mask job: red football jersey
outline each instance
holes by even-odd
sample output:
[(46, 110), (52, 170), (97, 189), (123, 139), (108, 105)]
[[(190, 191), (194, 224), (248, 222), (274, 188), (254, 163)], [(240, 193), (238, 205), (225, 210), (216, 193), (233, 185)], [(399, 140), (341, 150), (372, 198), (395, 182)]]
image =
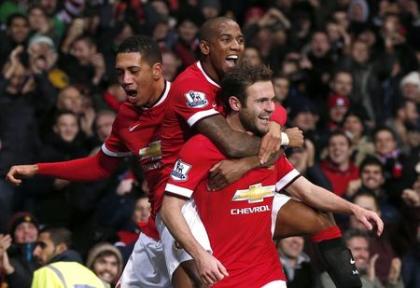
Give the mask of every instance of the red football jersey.
[(244, 283), (249, 287), (259, 287), (275, 280), (285, 280), (271, 233), (271, 215), (272, 203), (275, 190), (279, 191), (295, 180), (300, 175), (288, 161), (285, 156), (280, 157), (276, 164), (270, 168), (263, 168), (251, 170), (238, 181), (219, 191), (210, 192), (207, 187), (208, 171), (212, 166), (225, 158), (210, 140), (202, 135), (196, 135), (183, 146), (172, 172), (165, 190), (178, 196), (187, 198), (194, 197), (200, 217), (205, 225), (215, 257), (226, 267), (230, 275), (216, 285), (214, 287), (244, 287)]
[[(195, 132), (192, 126), (200, 120), (207, 117), (217, 114), (221, 107), (217, 107), (216, 97), (221, 88), (210, 76), (206, 74), (200, 62), (197, 62), (184, 70), (174, 81), (170, 93), (170, 104), (162, 124), (160, 133), (162, 142), (161, 143), (163, 163), (162, 175), (156, 193), (163, 195), (165, 186), (174, 164), (183, 145)], [(273, 115), (272, 119), (281, 125), (285, 124), (287, 117), (287, 111), (281, 106), (276, 104), (276, 110)], [(154, 208), (155, 212), (159, 210), (161, 205), (161, 201), (156, 201)], [(162, 199), (160, 196), (156, 198)]]
[(165, 88), (158, 102), (152, 108), (138, 108), (127, 102), (121, 105), (116, 118), (113, 124), (111, 134), (102, 146), (102, 151), (107, 155), (113, 157), (122, 157), (132, 155), (138, 156), (146, 180), (151, 192), (149, 198), (152, 204), (156, 201), (156, 194), (154, 193), (160, 176), (160, 169), (162, 166), (161, 144), (159, 130), (169, 102), (169, 92), (171, 88), (171, 82), (166, 82)]

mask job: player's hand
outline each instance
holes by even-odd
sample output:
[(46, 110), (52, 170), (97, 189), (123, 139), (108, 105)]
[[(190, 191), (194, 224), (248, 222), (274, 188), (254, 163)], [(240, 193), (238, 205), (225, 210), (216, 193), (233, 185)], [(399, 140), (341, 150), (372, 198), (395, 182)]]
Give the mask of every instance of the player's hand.
[(210, 170), (208, 181), (208, 188), (212, 191), (219, 190), (236, 181), (242, 177), (245, 173), (254, 168), (258, 167), (259, 163), (258, 159), (254, 156), (240, 159), (232, 160), (223, 160), (214, 165)]
[(380, 217), (375, 212), (371, 211), (368, 210), (356, 205), (353, 205), (353, 214), (356, 218), (359, 221), (370, 231), (376, 228), (376, 233), (379, 237), (382, 234), (383, 230), (384, 224)]
[(226, 269), (219, 260), (218, 260), (208, 252), (203, 252), (201, 256), (194, 259), (197, 266), (198, 272), (202, 281), (205, 286), (209, 286), (213, 285), (225, 277), (229, 275)]
[(304, 143), (304, 139), (303, 132), (302, 130), (296, 127), (292, 127), (294, 128), (289, 128), (285, 130), (285, 132), (289, 138), (289, 142), (288, 146), (291, 147), (298, 148), (302, 147)]
[(21, 184), (23, 178), (28, 178), (33, 177), (36, 173), (38, 169), (38, 165), (17, 165), (11, 167), (6, 176), (6, 180), (12, 184), (17, 186)]
[(271, 121), (269, 131), (264, 136), (261, 141), (260, 149), (258, 157), (259, 157), (260, 161), (261, 164), (265, 164), (268, 160), (270, 158), (271, 154), (277, 153), (280, 149), (281, 137), (281, 128), (279, 124), (273, 121)]

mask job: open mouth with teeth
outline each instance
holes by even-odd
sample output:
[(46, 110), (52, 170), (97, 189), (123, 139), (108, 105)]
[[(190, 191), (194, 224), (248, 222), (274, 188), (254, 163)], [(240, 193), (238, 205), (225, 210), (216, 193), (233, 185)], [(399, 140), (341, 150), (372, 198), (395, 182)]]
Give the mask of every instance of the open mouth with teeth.
[(230, 55), (225, 58), (225, 59), (228, 64), (229, 67), (234, 67), (237, 63), (239, 58), (238, 55)]
[(137, 96), (137, 90), (133, 89), (126, 89), (125, 91), (128, 97), (133, 98)]
[(258, 117), (264, 125), (268, 125), (270, 121), (270, 117), (268, 116), (261, 116), (259, 117)]

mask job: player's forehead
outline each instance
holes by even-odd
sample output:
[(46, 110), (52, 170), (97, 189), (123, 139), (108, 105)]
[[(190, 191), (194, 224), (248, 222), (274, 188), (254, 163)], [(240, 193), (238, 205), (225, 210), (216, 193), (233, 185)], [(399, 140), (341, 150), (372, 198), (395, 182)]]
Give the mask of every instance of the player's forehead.
[(143, 65), (144, 65), (143, 57), (142, 56), (140, 52), (125, 52), (121, 53), (118, 53), (116, 57), (116, 61), (115, 66), (116, 69), (126, 69), (129, 67), (139, 67)]
[(266, 98), (270, 99), (274, 97), (275, 96), (274, 89), (272, 82), (269, 80), (265, 81), (258, 81), (250, 85), (246, 88), (246, 92), (249, 99), (251, 98), (255, 100), (257, 99)]
[(213, 36), (217, 37), (217, 38), (221, 37), (225, 35), (235, 37), (242, 37), (243, 35), (241, 30), (238, 24), (234, 21), (229, 19), (229, 20), (220, 21), (220, 22), (214, 24), (214, 27), (213, 32), (214, 30)]

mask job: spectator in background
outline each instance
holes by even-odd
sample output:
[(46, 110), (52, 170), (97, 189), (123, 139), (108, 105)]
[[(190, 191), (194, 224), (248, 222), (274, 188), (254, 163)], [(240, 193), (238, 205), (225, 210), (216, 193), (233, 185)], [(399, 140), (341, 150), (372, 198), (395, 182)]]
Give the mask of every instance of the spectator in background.
[(30, 287), (33, 273), (39, 266), (32, 255), (38, 236), (38, 222), (29, 212), (19, 212), (14, 215), (10, 224), (10, 236), (0, 234), (0, 261), (0, 270), (4, 271), (6, 278), (6, 282), (9, 288), (21, 288)]
[(100, 142), (103, 143), (107, 137), (111, 134), (112, 126), (113, 123), (116, 117), (116, 113), (112, 111), (108, 110), (102, 110), (97, 113), (95, 120), (95, 128), (96, 134)]
[(245, 48), (243, 53), (242, 60), (247, 62), (251, 64), (250, 65), (256, 66), (262, 64), (262, 58), (258, 49), (252, 46), (249, 46)]
[(103, 54), (98, 51), (97, 45), (92, 37), (83, 34), (86, 28), (86, 23), (81, 19), (76, 19), (70, 27), (61, 47), (61, 52), (64, 54), (60, 56), (58, 65), (69, 77), (71, 83), (76, 84), (83, 85), (94, 90), (106, 76), (106, 69), (105, 60)]
[(344, 118), (350, 107), (350, 103), (348, 98), (346, 96), (342, 96), (337, 94), (333, 95), (328, 96), (328, 114), (329, 118), (327, 124), (327, 130), (331, 132), (336, 130), (340, 128), (340, 124), (343, 122)]
[(146, 193), (140, 193), (140, 194), (135, 201), (134, 209), (129, 223), (126, 223), (125, 227), (117, 232), (118, 239), (121, 245), (120, 246), (134, 244), (138, 237), (142, 228), (146, 225), (149, 218), (151, 214), (151, 206), (150, 202)]
[(320, 164), (321, 169), (330, 182), (333, 188), (332, 191), (339, 196), (344, 196), (348, 188), (350, 181), (353, 180), (358, 179), (359, 175), (359, 170), (358, 168), (351, 159), (351, 143), (349, 138), (342, 132), (336, 131), (329, 136), (327, 148), (327, 157)]
[[(74, 193), (80, 188), (78, 185), (62, 179), (50, 179), (40, 178), (38, 180), (39, 190), (35, 199), (36, 216), (44, 223), (51, 225), (70, 225), (77, 217), (73, 213), (75, 212), (73, 203), (77, 202), (78, 197), (85, 197)], [(85, 146), (85, 138), (82, 133), (78, 121), (78, 117), (72, 112), (64, 111), (59, 113), (55, 118), (55, 122), (49, 134), (45, 139), (43, 149), (40, 158), (46, 161), (60, 161), (72, 159), (87, 155), (89, 151)]]
[(162, 58), (163, 70), (164, 78), (169, 81), (173, 81), (178, 74), (179, 73), (179, 69), (181, 65), (181, 62), (173, 52), (169, 50), (165, 50), (167, 51), (162, 52)]
[(332, 72), (333, 62), (330, 51), (331, 47), (326, 32), (321, 30), (313, 33), (309, 44), (307, 57), (310, 63), (311, 68), (310, 71), (309, 87), (308, 90), (311, 91), (311, 98), (322, 99), (322, 95), (327, 95), (328, 91), (328, 84), (332, 77)]
[(412, 100), (402, 100), (396, 112), (396, 116), (388, 121), (388, 127), (391, 127), (395, 131), (398, 136), (399, 143), (401, 144), (401, 150), (408, 154), (410, 151), (410, 146), (408, 142), (408, 130), (412, 127), (416, 130), (420, 125), (420, 119), (418, 109), (416, 103)]
[(401, 215), (396, 206), (390, 201), (389, 192), (385, 184), (384, 168), (381, 162), (376, 157), (369, 156), (363, 160), (360, 166), (360, 179), (351, 181), (346, 196), (351, 199), (355, 193), (364, 192), (373, 193), (377, 199), (381, 213), (382, 218), (386, 224), (396, 223), (397, 225), (400, 220)]
[(420, 103), (420, 76), (419, 72), (410, 72), (409, 74), (405, 75), (405, 77), (401, 80), (400, 85), (402, 96), (405, 99), (413, 101), (418, 104)]
[(35, 250), (34, 255), (42, 267), (34, 272), (32, 284), (32, 288), (41, 288), (49, 285), (60, 288), (81, 286), (102, 287), (106, 287), (104, 283), (91, 271), (81, 264), (81, 258), (76, 251), (70, 250), (71, 244), (71, 232), (64, 228), (44, 228), (40, 232)]
[(405, 205), (404, 210), (407, 219), (411, 227), (410, 236), (414, 239), (411, 239), (410, 249), (403, 259), (403, 278), (407, 288), (416, 287), (420, 286), (420, 215), (419, 211), (420, 203), (420, 162), (418, 162), (415, 169), (417, 175), (416, 180), (411, 187), (403, 190), (402, 197)]
[(376, 120), (376, 109), (381, 109), (378, 107), (374, 107), (374, 102), (373, 98), (379, 93), (379, 85), (375, 77), (376, 76), (371, 63), (369, 47), (367, 43), (357, 40), (352, 43), (352, 45), (350, 57), (343, 58), (339, 65), (341, 68), (351, 72), (353, 76), (353, 91), (350, 95), (350, 99), (355, 109), (365, 109), (368, 117), (371, 122)]
[(86, 262), (86, 266), (96, 274), (103, 282), (108, 283), (110, 287), (114, 287), (118, 280), (121, 274), (123, 266), (123, 261), (122, 256), (118, 249), (110, 244), (106, 243), (97, 244), (89, 251)]
[(51, 30), (51, 29), (48, 17), (46, 13), (43, 9), (42, 6), (36, 5), (32, 5), (28, 10), (28, 20), (31, 31), (34, 34), (48, 35)]
[(288, 78), (280, 74), (273, 76), (272, 80), (275, 94), (275, 99), (278, 103), (282, 104), (286, 101), (289, 94), (290, 82)]
[(2, 68), (6, 62), (10, 54), (16, 47), (20, 45), (25, 46), (28, 39), (30, 30), (28, 20), (26, 16), (20, 13), (14, 13), (7, 18), (5, 35), (4, 33), (0, 33), (2, 41), (0, 41), (0, 68)]
[(203, 16), (205, 20), (207, 20), (211, 18), (216, 18), (214, 17), (220, 16), (221, 6), (220, 1), (218, 0), (201, 0), (200, 3), (200, 9)]
[(392, 202), (398, 207), (401, 201), (401, 194), (404, 187), (409, 187), (414, 179), (414, 169), (410, 166), (406, 155), (402, 153), (398, 147), (396, 137), (394, 131), (385, 126), (378, 126), (373, 132), (373, 140), (375, 148), (375, 154), (382, 163), (384, 168), (385, 184), (390, 193), (389, 195)]
[[(403, 288), (404, 286), (400, 277), (401, 271), (401, 261), (397, 260), (393, 261), (392, 269), (387, 277), (385, 285), (381, 283), (376, 274), (375, 264), (380, 256), (377, 254), (371, 254), (369, 251), (369, 238), (368, 234), (360, 230), (354, 229), (349, 229), (344, 235), (344, 239), (348, 248), (350, 249), (353, 255), (356, 267), (361, 276), (363, 288)], [(335, 287), (328, 274), (324, 272), (321, 276), (321, 288), (331, 288)]]
[(280, 240), (277, 244), (277, 248), (279, 255), (287, 280), (287, 287), (292, 288), (304, 288), (316, 287), (316, 279), (314, 270), (311, 265), (309, 256), (303, 252), (304, 244), (304, 238), (296, 236), (297, 237), (291, 237)]
[(178, 38), (174, 45), (173, 50), (178, 57), (181, 61), (181, 65), (182, 69), (183, 69), (196, 62), (195, 54), (198, 47), (198, 42), (197, 35), (199, 28), (201, 20), (197, 15), (185, 15), (180, 18), (177, 25)]
[(362, 114), (358, 112), (351, 109), (351, 110), (347, 112), (343, 119), (342, 128), (345, 133), (351, 141), (352, 145), (352, 155), (351, 159), (354, 160), (355, 164), (358, 165), (364, 160), (367, 155), (373, 155), (374, 151), (374, 146), (368, 138), (365, 133), (365, 127), (363, 118)]
[[(397, 264), (401, 265), (401, 260), (397, 255), (391, 241), (400, 235), (393, 235), (393, 231), (390, 231), (389, 226), (386, 227), (389, 228), (384, 230), (384, 234), (380, 237), (376, 237), (375, 235), (371, 235), (369, 242), (369, 250), (371, 255), (377, 254), (378, 256), (376, 260), (375, 269), (376, 276), (382, 283), (386, 283), (389, 275), (390, 275)], [(377, 213), (381, 218), (382, 216), (379, 207), (379, 199), (371, 192), (366, 191), (356, 193), (353, 198), (353, 203), (364, 208)], [(354, 228), (366, 231), (353, 217), (350, 217), (350, 228)]]

